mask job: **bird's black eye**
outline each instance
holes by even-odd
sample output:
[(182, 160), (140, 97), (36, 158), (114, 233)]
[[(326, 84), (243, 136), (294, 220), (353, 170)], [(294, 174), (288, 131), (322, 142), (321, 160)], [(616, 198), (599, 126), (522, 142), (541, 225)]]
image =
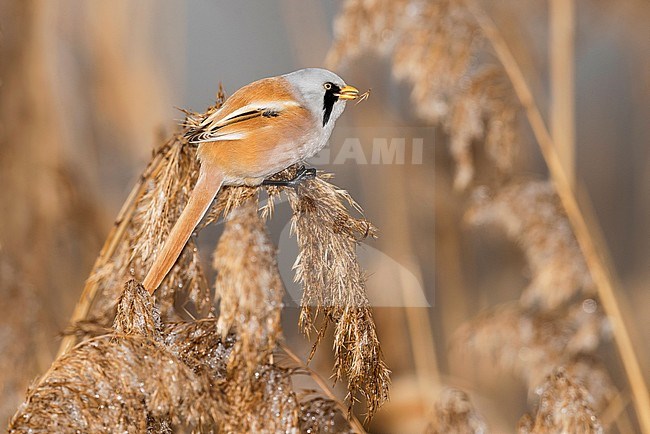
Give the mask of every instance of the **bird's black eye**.
[(327, 83), (324, 84), (324, 88), (327, 90), (331, 90), (332, 88), (332, 83), (327, 82)]

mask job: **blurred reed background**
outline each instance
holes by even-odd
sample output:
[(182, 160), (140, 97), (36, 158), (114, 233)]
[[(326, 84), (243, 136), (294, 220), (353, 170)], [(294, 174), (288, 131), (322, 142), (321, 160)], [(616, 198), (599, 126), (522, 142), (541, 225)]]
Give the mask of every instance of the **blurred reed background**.
[[(0, 421), (13, 415), (31, 381), (49, 367), (85, 280), (118, 211), (161, 137), (167, 137), (183, 114), (173, 107), (202, 111), (212, 103), (221, 81), (227, 94), (256, 79), (310, 66), (327, 66), (360, 89), (373, 88), (370, 100), (346, 110), (331, 141), (330, 154), (318, 167), (335, 174), (334, 183), (348, 190), (378, 227), (380, 238), (363, 246), (378, 334), (392, 377), (391, 399), (368, 426), (369, 432), (444, 432), (463, 426), (495, 432), (544, 432), (542, 401), (552, 399), (579, 417), (595, 415), (607, 432), (649, 432), (638, 406), (649, 378), (650, 243), (650, 39), (648, 35), (650, 8), (644, 0), (613, 3), (591, 0), (563, 1), (349, 1), (310, 3), (296, 0), (226, 2), (217, 0), (91, 2), (79, 0), (0, 0), (0, 295)], [(555, 188), (558, 181), (540, 151), (538, 134), (499, 51), (484, 23), (489, 23), (510, 52), (531, 92), (528, 104), (538, 108), (563, 161), (568, 186), (573, 184), (592, 239), (605, 256), (597, 262), (612, 268), (614, 292), (632, 342), (642, 377), (630, 376), (629, 353), (618, 353), (621, 325), (607, 322), (598, 280), (588, 272), (594, 259), (584, 259)], [(421, 164), (410, 164), (408, 143), (406, 164), (359, 164), (371, 159), (373, 138), (411, 137), (425, 134)], [(283, 241), (291, 209), (280, 205), (270, 225), (272, 239), (281, 246), (279, 261), (288, 288), (295, 250)], [(304, 360), (312, 345), (297, 329), (299, 308), (286, 296), (281, 326), (288, 345)], [(221, 228), (205, 230), (200, 237), (202, 260), (207, 265)], [(324, 345), (310, 366), (327, 378), (333, 362)], [(358, 139), (362, 153), (344, 154), (352, 139)]]

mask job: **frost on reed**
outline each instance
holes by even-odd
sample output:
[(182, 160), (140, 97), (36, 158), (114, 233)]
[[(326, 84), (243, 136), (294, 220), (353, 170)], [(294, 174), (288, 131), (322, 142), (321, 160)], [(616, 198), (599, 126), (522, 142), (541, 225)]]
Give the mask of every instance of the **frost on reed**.
[(29, 390), (27, 398), (11, 421), (9, 432), (139, 432), (164, 433), (187, 429), (199, 432), (296, 432), (303, 427), (311, 427), (316, 432), (325, 432), (334, 424), (351, 429), (337, 409), (339, 404), (324, 398), (298, 399), (291, 384), (292, 370), (266, 363), (258, 365), (251, 376), (240, 367), (242, 354), (235, 351), (238, 337), (232, 333), (222, 338), (215, 319), (198, 320), (190, 323), (162, 323), (151, 297), (139, 283), (129, 281), (118, 304), (113, 330), (110, 334), (94, 337), (80, 344), (57, 361), (38, 383)]
[(56, 361), (40, 381), (28, 391), (26, 400), (13, 418), (9, 428), (10, 432), (145, 432), (151, 422), (163, 427), (169, 423), (197, 426), (217, 420), (220, 412), (218, 402), (213, 398), (206, 378), (193, 370), (160, 344), (160, 323), (154, 312), (152, 300), (141, 285), (131, 281), (126, 286), (118, 307), (113, 333), (87, 340)]
[(204, 372), (210, 388), (219, 401), (222, 410), (221, 417), (217, 424), (220, 432), (291, 432), (298, 426), (299, 404), (291, 385), (291, 370), (284, 369), (268, 363), (258, 365), (252, 373), (240, 368), (244, 365), (241, 352), (236, 353), (237, 335), (230, 334), (223, 338), (217, 329), (217, 319), (203, 319), (191, 323), (167, 324), (164, 328), (164, 340), (167, 347), (196, 372)]
[[(370, 418), (387, 399), (391, 373), (383, 361), (379, 342), (365, 290), (365, 277), (356, 259), (356, 247), (360, 240), (375, 233), (375, 229), (367, 220), (353, 218), (346, 209), (344, 201), (357, 209), (359, 208), (347, 194), (321, 179), (317, 178), (306, 182), (296, 189), (286, 191), (293, 211), (292, 228), (297, 237), (300, 252), (295, 264), (296, 279), (302, 282), (304, 290), (301, 305), (300, 325), (307, 334), (317, 329), (317, 339), (312, 354), (330, 322), (334, 324), (335, 380), (347, 378), (349, 397), (353, 401), (360, 392), (366, 402)], [(320, 315), (324, 320), (318, 325)]]
[(354, 434), (356, 432), (345, 418), (340, 409), (334, 401), (320, 397), (313, 397), (315, 398), (306, 399), (301, 402), (300, 409), (300, 432), (305, 433), (334, 434)]
[(484, 434), (488, 432), (487, 426), (482, 416), (474, 407), (468, 395), (464, 392), (458, 389), (452, 388), (446, 388), (441, 392), (438, 400), (435, 404), (430, 420), (425, 429), (425, 434), (462, 433), (467, 433)]
[(418, 112), (425, 120), (442, 125), (448, 134), (451, 153), (457, 164), (455, 186), (460, 189), (466, 188), (474, 178), (474, 168), (472, 146), (474, 142), (481, 143), (491, 161), (500, 173), (508, 174), (511, 169), (517, 136), (515, 124), (518, 106), (513, 103), (513, 97), (500, 65), (483, 61), (489, 51), (485, 39), (463, 0), (436, 0), (432, 1), (412, 0), (347, 0), (335, 23), (335, 40), (328, 57), (328, 64), (339, 66), (365, 50), (374, 50), (392, 56), (392, 67), (395, 76), (413, 85), (411, 97)]
[(594, 411), (590, 393), (586, 389), (573, 379), (562, 369), (558, 369), (548, 376), (538, 391), (539, 399), (537, 414), (533, 417), (526, 415), (520, 420), (518, 432), (522, 434), (533, 433), (537, 434), (564, 433), (582, 433), (597, 434), (602, 433), (603, 429)]

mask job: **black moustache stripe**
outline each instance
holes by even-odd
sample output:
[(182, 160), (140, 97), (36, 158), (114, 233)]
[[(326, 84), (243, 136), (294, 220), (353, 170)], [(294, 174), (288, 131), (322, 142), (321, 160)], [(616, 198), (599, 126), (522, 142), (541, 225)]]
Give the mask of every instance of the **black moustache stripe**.
[(323, 127), (327, 124), (329, 120), (335, 103), (339, 99), (337, 95), (340, 91), (340, 87), (339, 87), (331, 83), (330, 89), (326, 90), (324, 98), (323, 108), (324, 112), (323, 121)]

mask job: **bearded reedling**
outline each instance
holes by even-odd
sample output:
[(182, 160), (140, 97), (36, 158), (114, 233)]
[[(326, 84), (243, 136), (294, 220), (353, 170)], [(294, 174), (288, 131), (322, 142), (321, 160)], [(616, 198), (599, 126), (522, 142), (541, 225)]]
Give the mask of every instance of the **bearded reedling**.
[[(142, 284), (152, 295), (174, 264), (192, 233), (223, 186), (232, 185), (258, 186), (265, 182), (266, 178), (290, 166), (312, 157), (326, 145), (334, 127), (335, 122), (342, 113), (347, 101), (367, 99), (369, 92), (361, 93), (355, 88), (345, 84), (341, 78), (326, 69), (308, 68), (280, 76), (262, 79), (241, 88), (228, 98), (220, 109), (207, 115), (188, 131), (187, 136), (190, 143), (198, 145), (197, 155), (200, 161), (199, 177), (186, 206), (154, 261)], [(315, 170), (302, 168), (290, 183), (295, 183), (306, 177), (315, 175)]]

